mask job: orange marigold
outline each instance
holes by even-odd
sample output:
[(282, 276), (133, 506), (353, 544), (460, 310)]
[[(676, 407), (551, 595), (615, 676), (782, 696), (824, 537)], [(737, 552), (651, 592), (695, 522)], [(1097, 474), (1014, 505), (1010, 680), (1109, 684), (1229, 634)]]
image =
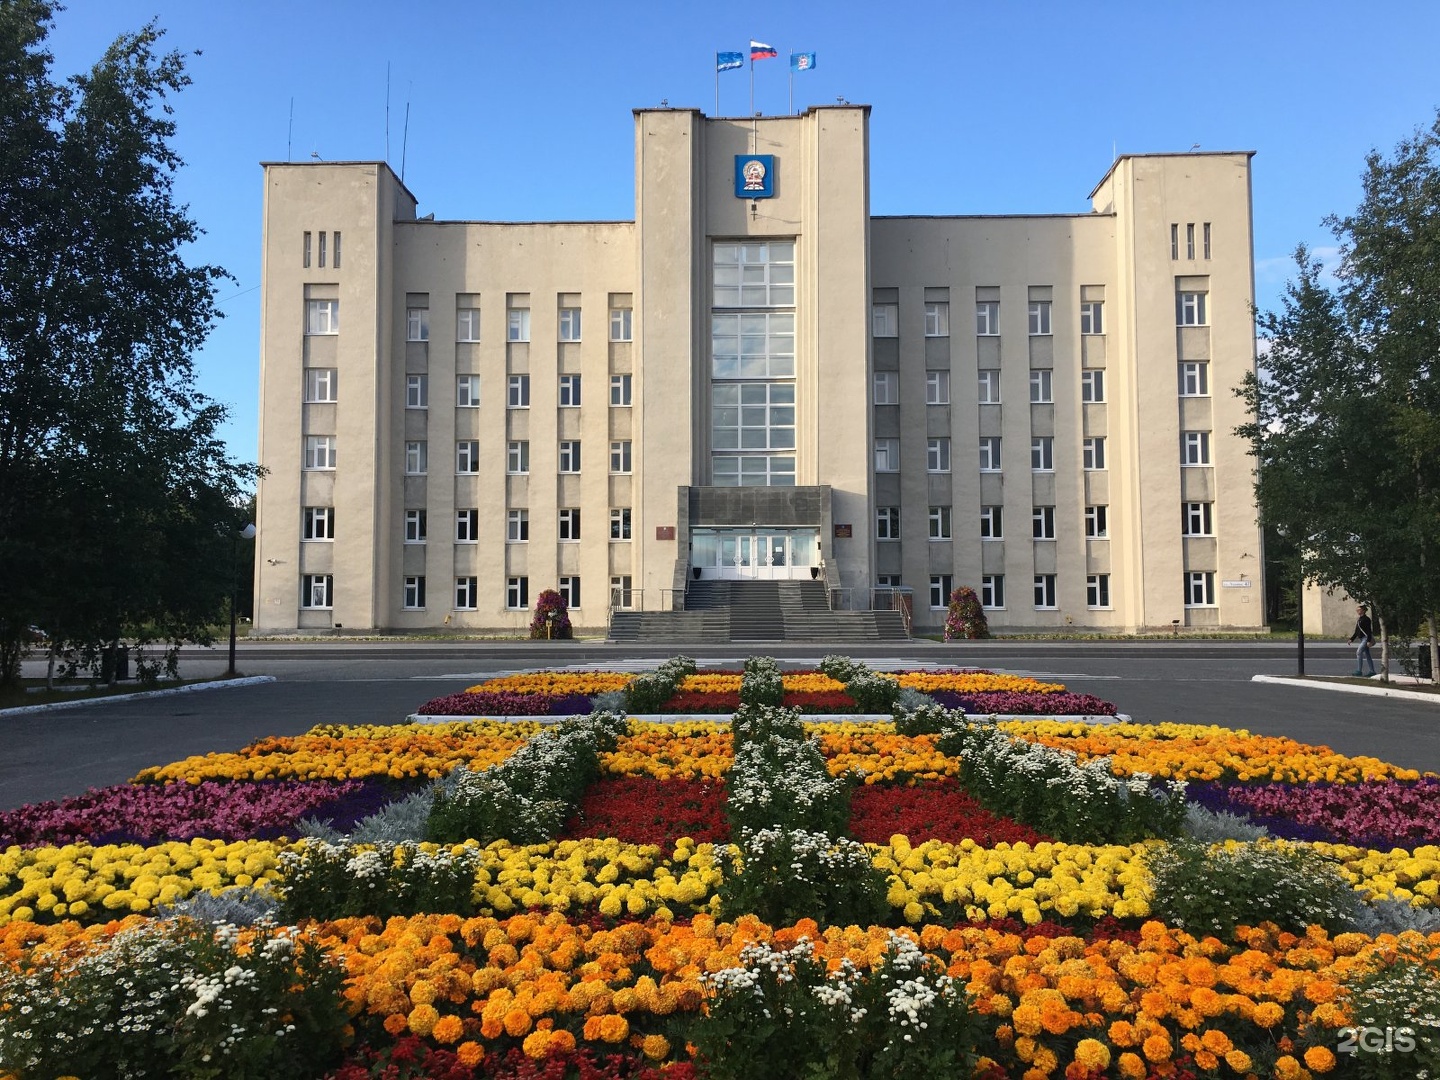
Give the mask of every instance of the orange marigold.
[(450, 1044), (458, 1041), (464, 1032), (463, 1022), (457, 1017), (453, 1015), (444, 1015), (434, 1025), (431, 1032), (432, 1037), (441, 1044)]
[(505, 1013), (503, 1020), (503, 1026), (507, 1034), (513, 1037), (520, 1037), (530, 1031), (532, 1024), (531, 1018), (527, 1010), (523, 1008), (512, 1008)]
[(408, 1022), (406, 1014), (397, 1012), (389, 1015), (384, 1019), (383, 1028), (389, 1034), (397, 1037), (407, 1030)]
[(1254, 1022), (1263, 1027), (1270, 1028), (1283, 1021), (1285, 1011), (1282, 1006), (1274, 1002), (1263, 1002), (1256, 1006), (1253, 1015)]
[(1332, 1071), (1337, 1063), (1334, 1055), (1328, 1048), (1321, 1046), (1312, 1046), (1305, 1051), (1303, 1058), (1306, 1066), (1315, 1072), (1322, 1073)]
[(671, 1047), (668, 1039), (661, 1035), (649, 1035), (644, 1037), (641, 1043), (641, 1051), (647, 1058), (657, 1061), (664, 1059), (670, 1052)]
[(1252, 1060), (1246, 1052), (1235, 1048), (1224, 1055), (1224, 1059), (1229, 1067), (1237, 1073), (1245, 1073), (1249, 1072), (1253, 1064)]
[(1171, 1057), (1173, 1050), (1172, 1042), (1168, 1035), (1163, 1033), (1156, 1033), (1145, 1039), (1142, 1045), (1142, 1050), (1146, 1059), (1152, 1062), (1161, 1062), (1166, 1061)]
[(1147, 1070), (1144, 1062), (1140, 1056), (1132, 1052), (1125, 1052), (1120, 1055), (1116, 1063), (1121, 1076), (1129, 1080), (1142, 1080), (1146, 1076)]
[(483, 1060), (485, 1053), (484, 1048), (474, 1041), (467, 1041), (460, 1044), (455, 1051), (460, 1064), (468, 1068), (475, 1068)]

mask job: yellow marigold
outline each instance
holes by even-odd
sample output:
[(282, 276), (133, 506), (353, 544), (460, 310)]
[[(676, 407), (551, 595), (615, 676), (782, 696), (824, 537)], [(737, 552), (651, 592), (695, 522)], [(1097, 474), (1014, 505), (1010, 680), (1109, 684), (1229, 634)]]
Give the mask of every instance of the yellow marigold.
[(415, 1034), (422, 1037), (429, 1035), (440, 1018), (437, 1010), (431, 1005), (425, 1004), (416, 1006), (409, 1014), (407, 1024), (410, 1031)]
[(1223, 1055), (1233, 1048), (1232, 1040), (1225, 1032), (1217, 1028), (1206, 1029), (1199, 1041), (1207, 1051), (1219, 1055)]
[(458, 1041), (464, 1032), (463, 1022), (457, 1017), (453, 1015), (444, 1015), (434, 1025), (431, 1032), (432, 1037), (438, 1042), (447, 1045)]
[(409, 996), (412, 1003), (416, 1005), (424, 1005), (433, 1004), (437, 996), (434, 984), (424, 979), (417, 981), (411, 988)]
[(1138, 1055), (1132, 1052), (1125, 1052), (1120, 1055), (1116, 1064), (1121, 1076), (1129, 1080), (1142, 1080), (1146, 1076), (1147, 1070), (1143, 1059)]
[(1142, 1045), (1142, 1050), (1146, 1059), (1156, 1063), (1169, 1060), (1173, 1051), (1172, 1043), (1168, 1035), (1162, 1032), (1158, 1032), (1145, 1039)]
[(1299, 1062), (1292, 1056), (1286, 1054), (1277, 1059), (1275, 1065), (1275, 1076), (1280, 1080), (1300, 1080), (1304, 1072)]
[(1087, 1068), (1095, 1070), (1102, 1070), (1108, 1067), (1111, 1061), (1111, 1054), (1109, 1049), (1101, 1042), (1093, 1038), (1085, 1038), (1078, 1043), (1075, 1050), (1075, 1062)]
[(1265, 1028), (1271, 1028), (1283, 1020), (1285, 1013), (1283, 1007), (1274, 1002), (1264, 1002), (1257, 1005), (1254, 1010), (1253, 1018), (1256, 1023)]
[(1334, 1055), (1328, 1048), (1321, 1046), (1312, 1046), (1305, 1051), (1303, 1058), (1306, 1066), (1315, 1072), (1322, 1073), (1332, 1071), (1337, 1063)]
[(461, 1043), (456, 1049), (455, 1053), (461, 1065), (473, 1069), (478, 1066), (483, 1059), (485, 1054), (484, 1048), (474, 1041), (467, 1041)]
[(644, 1037), (641, 1043), (642, 1053), (649, 1059), (657, 1061), (664, 1059), (669, 1053), (671, 1048), (668, 1039), (661, 1035), (649, 1035)]
[(513, 1037), (518, 1037), (524, 1035), (530, 1030), (532, 1021), (529, 1012), (523, 1008), (511, 1008), (505, 1014), (502, 1021), (505, 1032)]
[(1223, 1055), (1227, 1065), (1237, 1073), (1246, 1073), (1250, 1071), (1253, 1065), (1252, 1060), (1246, 1052), (1235, 1048)]

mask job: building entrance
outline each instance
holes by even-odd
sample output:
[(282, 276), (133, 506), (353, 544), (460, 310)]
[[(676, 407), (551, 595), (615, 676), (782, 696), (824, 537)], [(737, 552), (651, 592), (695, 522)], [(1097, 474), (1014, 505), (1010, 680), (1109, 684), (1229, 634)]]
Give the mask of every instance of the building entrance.
[(758, 526), (749, 528), (708, 528), (692, 530), (691, 566), (693, 577), (718, 580), (752, 579), (770, 580), (811, 578), (818, 575), (819, 553), (819, 530), (811, 528), (773, 528)]

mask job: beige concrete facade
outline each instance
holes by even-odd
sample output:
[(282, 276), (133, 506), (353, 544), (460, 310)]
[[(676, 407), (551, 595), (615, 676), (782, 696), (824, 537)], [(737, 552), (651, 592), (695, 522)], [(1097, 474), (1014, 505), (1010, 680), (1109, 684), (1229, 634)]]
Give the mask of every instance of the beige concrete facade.
[[(522, 629), (543, 588), (577, 593), (576, 626), (603, 628), (613, 601), (653, 610), (673, 607), (691, 576), (824, 577), (838, 603), (865, 607), (876, 584), (913, 588), (916, 629), (939, 626), (948, 587), (986, 585), (992, 627), (1258, 626), (1263, 620), (1261, 553), (1246, 446), (1232, 435), (1242, 407), (1230, 391), (1254, 364), (1248, 153), (1122, 156), (1093, 192), (1091, 214), (1020, 217), (872, 217), (869, 210), (868, 107), (836, 106), (778, 119), (712, 120), (693, 110), (636, 110), (636, 220), (610, 223), (440, 222), (416, 219), (416, 201), (383, 163), (272, 163), (265, 166), (261, 427), (256, 629)], [(737, 197), (737, 161), (772, 156), (774, 197)], [(743, 500), (723, 488), (767, 488)]]

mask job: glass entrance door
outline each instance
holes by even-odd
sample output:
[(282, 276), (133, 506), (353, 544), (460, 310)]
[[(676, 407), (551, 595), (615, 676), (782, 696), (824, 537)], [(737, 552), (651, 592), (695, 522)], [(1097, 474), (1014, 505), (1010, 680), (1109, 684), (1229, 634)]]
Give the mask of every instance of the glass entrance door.
[(729, 529), (717, 528), (692, 530), (691, 574), (701, 579), (807, 579), (813, 577), (812, 568), (818, 566), (819, 537), (817, 529), (756, 527), (752, 529)]

